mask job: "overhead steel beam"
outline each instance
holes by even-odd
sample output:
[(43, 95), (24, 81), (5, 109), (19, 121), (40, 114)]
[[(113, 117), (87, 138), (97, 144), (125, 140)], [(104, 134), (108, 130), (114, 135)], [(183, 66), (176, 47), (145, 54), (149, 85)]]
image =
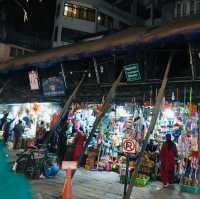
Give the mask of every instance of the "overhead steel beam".
[(200, 19), (189, 19), (191, 20), (178, 21), (149, 30), (144, 27), (134, 27), (115, 34), (95, 41), (85, 42), (57, 48), (41, 52), (32, 53), (27, 56), (17, 58), (0, 64), (0, 72), (6, 72), (10, 70), (14, 71), (15, 70), (24, 68), (25, 65), (31, 65), (29, 66), (40, 64), (45, 64), (53, 60), (58, 60), (58, 62), (62, 60), (69, 60), (75, 56), (77, 60), (81, 57), (78, 55), (86, 55), (89, 57), (96, 52), (101, 52), (108, 49), (115, 50), (122, 46), (132, 46), (140, 44), (147, 44), (147, 43), (155, 40), (173, 36), (180, 33), (182, 34), (186, 33), (195, 32), (199, 32), (200, 28)]

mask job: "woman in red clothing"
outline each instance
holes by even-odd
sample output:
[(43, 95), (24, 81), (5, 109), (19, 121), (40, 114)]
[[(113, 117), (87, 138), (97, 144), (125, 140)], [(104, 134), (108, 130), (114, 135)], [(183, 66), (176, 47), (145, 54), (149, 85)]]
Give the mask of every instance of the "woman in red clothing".
[(86, 135), (84, 133), (82, 128), (81, 127), (77, 134), (75, 138), (75, 147), (73, 153), (73, 160), (76, 161), (78, 160), (84, 147), (84, 144), (86, 140)]
[(161, 175), (161, 180), (163, 183), (165, 188), (166, 187), (170, 184), (168, 183), (173, 183), (174, 179), (175, 169), (176, 160), (175, 159), (177, 156), (177, 150), (176, 145), (172, 142), (170, 133), (169, 135), (168, 133), (166, 136), (166, 141), (163, 145), (160, 153), (161, 169), (160, 173)]

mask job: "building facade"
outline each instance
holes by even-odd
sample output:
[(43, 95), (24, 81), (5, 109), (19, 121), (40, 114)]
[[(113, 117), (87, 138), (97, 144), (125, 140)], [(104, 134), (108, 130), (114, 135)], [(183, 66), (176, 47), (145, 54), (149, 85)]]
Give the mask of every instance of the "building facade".
[(35, 51), (19, 46), (13, 44), (3, 43), (0, 42), (0, 63), (3, 62), (5, 62), (14, 58), (30, 54), (31, 53)]
[(126, 11), (125, 9), (120, 9), (116, 4), (122, 3), (122, 1), (119, 2), (107, 0), (63, 0), (57, 0), (55, 16), (54, 31), (52, 41), (53, 39), (53, 47), (61, 46), (73, 43), (83, 37), (97, 33), (106, 31), (115, 30), (119, 30), (122, 28), (130, 26), (141, 23), (141, 18), (132, 15), (131, 9)]
[(200, 0), (143, 0), (143, 4), (145, 7), (147, 14), (148, 12), (148, 17), (146, 18), (145, 23), (148, 26), (152, 26), (159, 25), (182, 19), (200, 17)]

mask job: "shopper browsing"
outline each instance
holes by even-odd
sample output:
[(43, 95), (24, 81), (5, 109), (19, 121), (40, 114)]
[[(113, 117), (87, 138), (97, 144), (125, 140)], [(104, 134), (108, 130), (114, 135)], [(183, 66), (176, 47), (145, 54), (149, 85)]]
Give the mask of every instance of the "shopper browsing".
[(14, 144), (13, 149), (18, 149), (19, 147), (20, 141), (21, 143), (21, 138), (24, 132), (24, 127), (21, 120), (19, 120), (19, 121), (15, 126), (13, 130), (14, 132)]
[(163, 182), (164, 186), (165, 187), (166, 187), (170, 184), (173, 183), (175, 174), (175, 166), (176, 162), (175, 158), (177, 157), (177, 150), (176, 146), (171, 139), (171, 135), (169, 134), (167, 134), (166, 137), (166, 142), (164, 142), (160, 153), (161, 168), (160, 172), (161, 176), (161, 181)]

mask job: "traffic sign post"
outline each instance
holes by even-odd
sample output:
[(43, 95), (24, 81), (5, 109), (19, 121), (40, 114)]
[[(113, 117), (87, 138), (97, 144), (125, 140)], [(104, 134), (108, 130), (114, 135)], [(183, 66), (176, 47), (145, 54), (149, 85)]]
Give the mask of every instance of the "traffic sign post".
[(136, 148), (134, 141), (130, 139), (125, 138), (124, 140), (123, 138), (122, 145), (122, 151), (125, 153), (131, 154), (135, 153), (136, 149), (135, 146)]
[(129, 181), (129, 155), (127, 152), (126, 157), (126, 171), (125, 175), (124, 190), (124, 199), (126, 196), (128, 183)]
[(124, 189), (124, 199), (126, 196), (128, 183), (129, 181), (129, 154), (134, 154), (135, 152), (135, 146), (134, 142), (130, 139), (123, 139), (122, 144), (122, 150), (124, 154), (125, 152), (126, 156), (126, 172), (125, 176)]

